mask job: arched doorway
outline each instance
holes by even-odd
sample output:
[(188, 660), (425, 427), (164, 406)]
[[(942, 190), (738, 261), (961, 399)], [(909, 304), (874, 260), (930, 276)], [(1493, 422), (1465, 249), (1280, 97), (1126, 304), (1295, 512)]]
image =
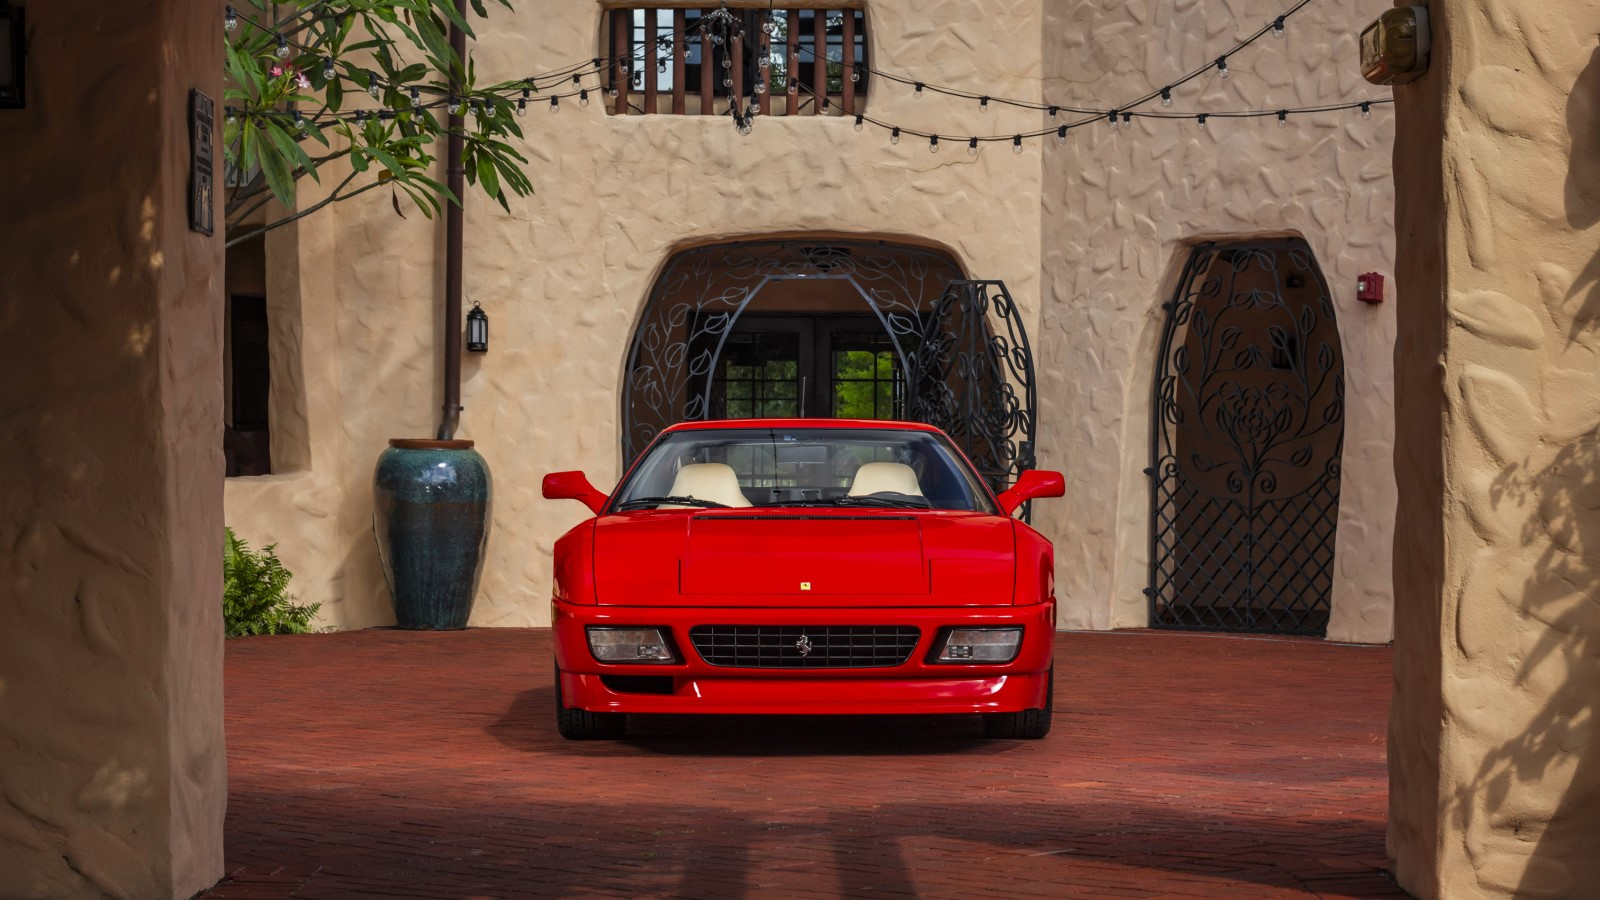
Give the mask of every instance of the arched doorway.
[(1003, 486), (1033, 464), (1036, 400), (1031, 354), (1018, 308), (1001, 281), (968, 279), (950, 254), (934, 249), (878, 241), (819, 239), (741, 241), (683, 250), (668, 261), (652, 290), (638, 324), (626, 367), (622, 401), (624, 461), (631, 461), (661, 429), (677, 422), (703, 419), (800, 416), (916, 420), (938, 425), (952, 435), (992, 483)]
[(1167, 317), (1159, 352), (1153, 404), (1151, 543), (1150, 603), (1152, 627), (1323, 635), (1328, 622), (1338, 513), (1344, 401), (1343, 360), (1332, 298), (1308, 244), (1296, 238), (1270, 241), (1202, 244), (1192, 251), (1173, 299), (1162, 305)]

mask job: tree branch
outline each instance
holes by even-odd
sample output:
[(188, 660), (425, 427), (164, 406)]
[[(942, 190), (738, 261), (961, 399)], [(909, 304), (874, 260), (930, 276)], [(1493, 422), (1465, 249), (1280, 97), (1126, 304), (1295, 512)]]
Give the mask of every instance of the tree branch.
[(380, 180), (363, 186), (347, 194), (339, 194), (349, 183), (353, 181), (358, 173), (351, 172), (334, 190), (329, 196), (305, 209), (266, 224), (261, 227), (237, 236), (228, 236), (224, 247), (230, 247), (263, 234), (269, 231), (312, 214), (331, 204), (353, 198), (386, 183)]

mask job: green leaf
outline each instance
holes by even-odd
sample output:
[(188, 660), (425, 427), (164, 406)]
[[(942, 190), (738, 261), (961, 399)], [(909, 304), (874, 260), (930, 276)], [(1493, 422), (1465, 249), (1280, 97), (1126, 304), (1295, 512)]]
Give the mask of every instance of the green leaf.
[(500, 198), (501, 192), (498, 174), (491, 155), (480, 152), (477, 156), (477, 167), (478, 180), (487, 194), (492, 197)]
[(286, 158), (273, 146), (258, 143), (261, 169), (269, 188), (277, 199), (287, 208), (293, 209), (295, 197), (294, 181), (290, 166)]
[(343, 96), (342, 82), (337, 78), (329, 83), (324, 93), (324, 102), (329, 112), (335, 113), (339, 112), (342, 106)]

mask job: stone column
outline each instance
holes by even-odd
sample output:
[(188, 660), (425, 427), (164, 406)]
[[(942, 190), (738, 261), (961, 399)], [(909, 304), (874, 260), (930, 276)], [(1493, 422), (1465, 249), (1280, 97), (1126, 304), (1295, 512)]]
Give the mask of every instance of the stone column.
[(1592, 895), (1600, 877), (1600, 512), (1600, 89), (1600, 8), (1590, 0), (1432, 0), (1434, 60), (1425, 80), (1397, 89), (1398, 277), (1407, 302), (1399, 309), (1397, 474), (1401, 490), (1396, 545), (1396, 691), (1391, 724), (1391, 855), (1402, 886), (1422, 897), (1571, 897)]
[(188, 897), (220, 879), (226, 786), (222, 720), (221, 555), (221, 239), (188, 230), (189, 91), (200, 88), (221, 103), (222, 5), (178, 0), (28, 2), (28, 107), (0, 113), (0, 362), (0, 750), (0, 897)]

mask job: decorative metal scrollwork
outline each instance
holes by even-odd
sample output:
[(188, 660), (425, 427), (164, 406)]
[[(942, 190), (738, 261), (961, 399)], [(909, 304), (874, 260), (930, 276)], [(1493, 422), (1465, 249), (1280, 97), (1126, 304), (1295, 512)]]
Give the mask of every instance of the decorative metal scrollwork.
[(892, 339), (904, 371), (909, 371), (910, 357), (923, 333), (923, 318), (946, 286), (961, 275), (960, 268), (945, 254), (934, 250), (867, 241), (750, 241), (691, 249), (674, 255), (659, 278), (639, 322), (626, 368), (622, 402), (624, 460), (631, 461), (664, 427), (677, 422), (709, 418), (718, 359), (738, 319), (754, 303), (763, 288), (776, 280), (832, 280), (848, 282)]
[(997, 491), (1011, 485), (1023, 470), (1033, 467), (1037, 411), (1036, 381), (1031, 351), (1019, 309), (1002, 281), (958, 280), (950, 283), (930, 312), (910, 368), (911, 398), (909, 418), (938, 426), (952, 436)]
[(1343, 363), (1333, 304), (1326, 282), (1303, 240), (1266, 243), (1201, 245), (1193, 251), (1174, 299), (1167, 303), (1153, 402), (1151, 576), (1151, 624), (1155, 627), (1323, 634), (1328, 621), (1338, 510), (1344, 415)]

